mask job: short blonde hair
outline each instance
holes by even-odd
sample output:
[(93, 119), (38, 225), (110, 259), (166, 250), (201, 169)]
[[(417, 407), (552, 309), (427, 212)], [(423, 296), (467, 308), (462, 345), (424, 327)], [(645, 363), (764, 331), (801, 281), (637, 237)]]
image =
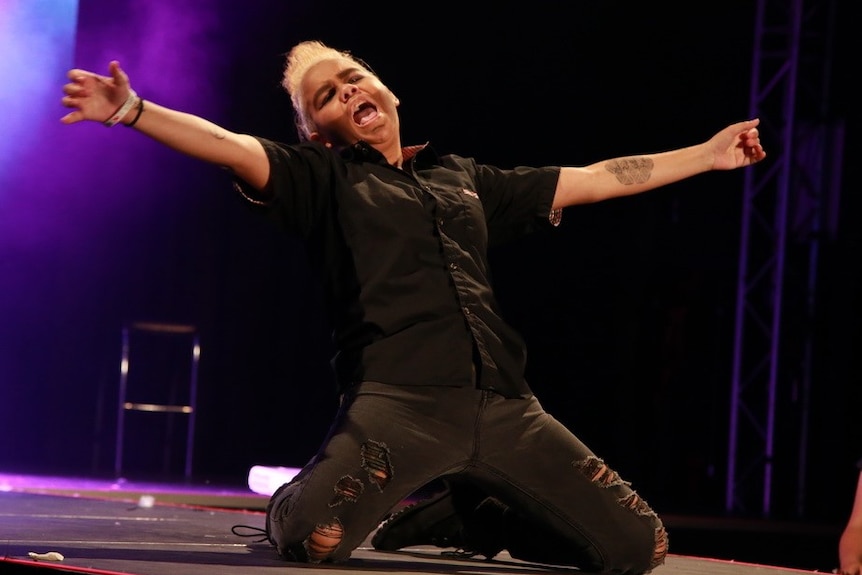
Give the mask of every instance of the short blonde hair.
[(307, 112), (301, 88), (303, 78), (309, 69), (321, 61), (335, 59), (345, 59), (372, 73), (366, 64), (348, 52), (332, 48), (317, 40), (302, 41), (293, 47), (287, 54), (282, 83), (283, 87), (289, 95), (294, 109), (294, 119), (298, 134), (301, 140), (307, 140), (316, 127)]

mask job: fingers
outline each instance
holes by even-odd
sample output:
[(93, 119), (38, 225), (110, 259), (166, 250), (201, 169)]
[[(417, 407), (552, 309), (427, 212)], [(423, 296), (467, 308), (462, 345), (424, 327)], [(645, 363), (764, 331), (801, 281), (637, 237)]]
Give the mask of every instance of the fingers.
[(757, 128), (751, 128), (746, 134), (747, 139), (754, 144), (760, 144), (759, 131)]
[(759, 137), (759, 131), (755, 128), (751, 128), (743, 134), (742, 142), (744, 155), (753, 163), (760, 161), (765, 158), (766, 154), (761, 144)]
[(70, 80), (77, 81), (81, 81), (85, 77), (92, 77), (97, 76), (93, 73), (85, 70), (79, 69), (72, 69), (67, 72), (67, 76)]
[(749, 144), (757, 144), (760, 140), (759, 136), (759, 132), (757, 128), (752, 128), (744, 133), (743, 133), (742, 137), (745, 142)]
[(81, 97), (92, 95), (99, 86), (107, 83), (111, 79), (84, 70), (75, 69), (68, 71), (67, 77), (72, 81), (64, 85), (63, 90), (65, 94)]
[(100, 75), (87, 70), (76, 68), (70, 69), (66, 74), (69, 81), (62, 87), (64, 95), (61, 102), (64, 107), (74, 109), (61, 118), (62, 124), (70, 124), (86, 120), (96, 120), (100, 121), (132, 94), (128, 77), (117, 60), (109, 62), (108, 69), (108, 75)]
[(83, 86), (101, 84), (109, 84), (118, 87), (127, 87), (129, 84), (129, 79), (127, 75), (120, 66), (117, 60), (109, 62), (109, 70), (110, 76), (105, 76), (81, 69), (72, 69), (67, 72), (67, 76), (72, 82)]
[(68, 96), (77, 97), (84, 97), (90, 95), (89, 90), (81, 83), (75, 82), (71, 82), (73, 83), (68, 83), (63, 86), (63, 93)]
[(737, 124), (741, 129), (741, 131), (747, 131), (754, 128), (758, 126), (760, 122), (760, 118), (754, 118), (747, 120), (743, 121)]
[(733, 125), (734, 128), (736, 128), (737, 132), (744, 138), (751, 134), (758, 134), (757, 127), (761, 121), (757, 118), (754, 119), (746, 120)]
[(66, 124), (72, 124), (80, 121), (84, 119), (83, 115), (80, 111), (76, 110), (69, 113), (64, 116), (60, 119), (61, 123)]
[(60, 121), (64, 124), (72, 124), (84, 120), (85, 116), (80, 107), (80, 99), (72, 96), (66, 96), (61, 99), (61, 104), (65, 107), (70, 108), (74, 108), (74, 110), (61, 117)]
[(760, 118), (754, 118), (752, 119), (746, 120), (732, 124), (729, 128), (739, 134), (744, 138), (751, 134), (753, 129), (755, 135), (758, 134), (756, 128), (760, 122)]
[(65, 87), (77, 86), (83, 90), (87, 90), (91, 92), (95, 90), (101, 85), (112, 83), (112, 78), (96, 74), (85, 70), (77, 69), (73, 69), (66, 73), (71, 82)]
[(66, 83), (62, 88), (64, 95), (61, 100), (61, 104), (65, 107), (74, 109), (61, 118), (60, 121), (65, 124), (71, 124), (87, 119), (87, 114), (83, 111), (87, 103), (97, 92), (100, 86), (112, 79), (104, 77), (82, 69), (73, 69), (66, 72), (70, 82)]
[(115, 60), (110, 62), (109, 67), (110, 72), (116, 86), (125, 87), (129, 85), (129, 79), (126, 73), (122, 69), (118, 61)]

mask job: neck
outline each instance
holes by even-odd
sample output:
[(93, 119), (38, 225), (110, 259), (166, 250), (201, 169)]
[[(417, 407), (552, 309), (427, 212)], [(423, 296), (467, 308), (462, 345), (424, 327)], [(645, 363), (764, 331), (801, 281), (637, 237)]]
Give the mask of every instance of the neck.
[[(403, 153), (400, 143), (400, 139), (396, 139), (394, 142), (373, 144), (366, 142), (365, 143), (379, 152), (389, 164), (397, 168), (401, 168), (404, 160)], [(330, 146), (339, 151), (349, 147), (351, 145), (342, 145), (340, 146)]]
[(403, 163), (403, 156), (400, 139), (395, 139), (395, 140), (384, 145), (378, 145), (374, 146), (386, 159), (390, 164), (400, 169)]

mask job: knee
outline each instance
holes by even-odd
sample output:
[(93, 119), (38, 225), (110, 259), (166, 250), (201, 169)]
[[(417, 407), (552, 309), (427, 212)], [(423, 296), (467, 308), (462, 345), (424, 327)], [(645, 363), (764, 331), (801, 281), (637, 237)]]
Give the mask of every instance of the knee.
[(636, 493), (632, 492), (623, 502), (623, 506), (631, 510), (642, 520), (646, 521), (646, 529), (643, 529), (643, 538), (632, 538), (632, 544), (637, 546), (637, 555), (641, 557), (639, 563), (643, 566), (634, 571), (638, 573), (648, 573), (665, 562), (669, 547), (669, 540), (667, 532), (660, 518)]
[(331, 520), (325, 523), (317, 524), (311, 533), (303, 540), (302, 544), (308, 561), (314, 563), (337, 560), (336, 553), (341, 543), (344, 536), (344, 529), (340, 521), (336, 518), (332, 518)]
[(266, 529), (269, 540), (274, 545), (279, 556), (290, 561), (316, 563), (335, 561), (338, 550), (344, 536), (344, 527), (336, 516), (315, 525), (309, 530), (308, 526), (303, 526), (304, 522), (290, 519), (294, 506), (294, 497), (300, 487), (296, 484), (282, 486), (272, 497), (267, 507)]
[(615, 543), (624, 546), (616, 549), (614, 555), (622, 565), (612, 566), (611, 571), (623, 573), (648, 573), (665, 562), (669, 547), (668, 536), (661, 520), (647, 502), (600, 459), (592, 457), (587, 459), (579, 465), (580, 469), (590, 480), (603, 487), (615, 491), (619, 505), (628, 512), (628, 518), (625, 523), (627, 535)]
[[(267, 507), (266, 528), (269, 539), (281, 557), (291, 561), (315, 563), (338, 562), (348, 559), (353, 549), (367, 532), (362, 532), (362, 527), (366, 522), (363, 516), (357, 517), (357, 509), (351, 505), (357, 503), (365, 491), (366, 482), (361, 478), (349, 475), (340, 476), (335, 482), (331, 491), (325, 490), (329, 500), (323, 501), (312, 493), (321, 492), (319, 487), (309, 490), (307, 474), (301, 473), (293, 482), (284, 485), (273, 494)], [(361, 445), (361, 468), (367, 475), (367, 481), (382, 492), (392, 478), (392, 468), (386, 443), (369, 440)], [(346, 515), (336, 511), (351, 508)], [(349, 534), (343, 521), (348, 525)]]
[(650, 565), (650, 570), (664, 564), (669, 548), (669, 540), (667, 532), (659, 520), (659, 524), (655, 531), (655, 540), (652, 557)]
[(341, 560), (337, 552), (344, 536), (344, 529), (338, 518), (334, 518), (326, 523), (317, 524), (307, 536), (299, 538), (290, 537), (283, 533), (272, 534), (271, 541), (275, 546), (278, 554), (285, 560), (306, 563), (313, 563), (336, 562)]
[(630, 575), (641, 575), (648, 574), (664, 563), (668, 552), (668, 537), (664, 527), (659, 524), (651, 532), (641, 537), (632, 537), (623, 542), (619, 542), (613, 550), (607, 549), (603, 561), (597, 562), (598, 571), (610, 573)]

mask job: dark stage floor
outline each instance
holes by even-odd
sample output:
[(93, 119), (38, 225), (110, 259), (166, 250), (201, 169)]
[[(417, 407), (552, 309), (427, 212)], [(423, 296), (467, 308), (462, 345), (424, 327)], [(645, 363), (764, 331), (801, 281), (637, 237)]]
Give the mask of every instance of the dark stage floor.
[[(437, 547), (417, 547), (397, 552), (376, 552), (367, 541), (346, 564), (315, 566), (282, 562), (268, 543), (232, 533), (233, 525), (264, 526), (263, 508), (268, 498), (243, 487), (127, 482), (0, 474), (0, 573), (64, 572), (133, 575), (253, 575), (301, 573), (323, 570), (333, 575), (344, 575), (370, 572), (404, 574), (485, 574), (492, 575), (577, 572), (571, 569), (520, 562), (501, 552), (493, 561), (446, 558)], [(665, 564), (654, 571), (655, 575), (782, 575), (830, 571), (838, 537), (831, 529), (801, 532), (785, 527), (765, 534), (762, 525), (737, 523), (731, 524), (705, 518), (665, 518), (671, 537), (672, 553)], [(772, 563), (746, 559), (757, 543), (775, 545), (785, 560)], [(801, 545), (816, 557), (821, 553), (823, 566), (799, 567), (789, 560)], [(49, 560), (51, 552), (61, 554), (62, 560)], [(697, 551), (715, 549), (715, 553)]]

